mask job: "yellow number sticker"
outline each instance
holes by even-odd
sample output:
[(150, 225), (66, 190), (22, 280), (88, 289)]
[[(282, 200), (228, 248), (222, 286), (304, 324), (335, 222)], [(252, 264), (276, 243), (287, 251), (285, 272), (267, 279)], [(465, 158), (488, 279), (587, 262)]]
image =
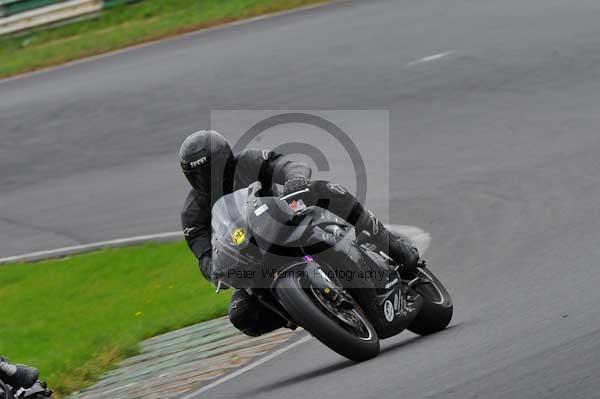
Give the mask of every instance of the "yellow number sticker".
[(234, 244), (238, 246), (244, 243), (246, 239), (246, 233), (247, 235), (246, 229), (242, 228), (236, 228), (231, 235)]

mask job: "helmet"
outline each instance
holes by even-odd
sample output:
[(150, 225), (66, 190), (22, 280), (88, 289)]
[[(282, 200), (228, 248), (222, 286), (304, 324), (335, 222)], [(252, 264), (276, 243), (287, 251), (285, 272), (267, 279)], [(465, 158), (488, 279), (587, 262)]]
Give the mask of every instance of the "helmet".
[(179, 154), (180, 162), (183, 172), (193, 188), (201, 194), (212, 196), (215, 201), (223, 195), (229, 193), (233, 190), (233, 182), (235, 167), (235, 159), (232, 151), (229, 145), (223, 136), (216, 132), (203, 130), (192, 134), (186, 138), (181, 146)]

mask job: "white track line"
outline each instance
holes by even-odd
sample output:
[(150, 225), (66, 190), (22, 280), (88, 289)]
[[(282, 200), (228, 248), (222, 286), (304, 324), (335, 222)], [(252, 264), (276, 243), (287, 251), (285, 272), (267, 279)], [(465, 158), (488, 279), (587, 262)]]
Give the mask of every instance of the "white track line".
[(156, 241), (163, 241), (183, 238), (183, 232), (169, 232), (124, 238), (98, 242), (67, 247), (30, 253), (14, 256), (4, 258), (0, 258), (0, 264), (22, 262), (29, 262), (37, 260), (48, 259), (88, 252), (109, 247), (117, 247)]
[(263, 357), (258, 360), (239, 369), (234, 372), (203, 387), (178, 399), (191, 399), (196, 398), (200, 395), (218, 386), (255, 368), (271, 360), (288, 351), (309, 341), (313, 336), (308, 335), (294, 342)]
[(447, 51), (449, 52), (445, 52), (436, 54), (419, 59), (411, 62), (406, 65), (408, 66), (412, 66), (429, 62), (435, 61), (446, 57), (453, 54), (455, 52), (453, 51)]

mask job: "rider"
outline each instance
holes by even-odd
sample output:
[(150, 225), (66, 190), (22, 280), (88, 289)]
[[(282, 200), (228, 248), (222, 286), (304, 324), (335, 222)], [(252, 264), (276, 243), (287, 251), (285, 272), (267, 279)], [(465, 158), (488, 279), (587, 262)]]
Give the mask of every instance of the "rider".
[(39, 377), (39, 373), (37, 369), (23, 365), (13, 364), (6, 359), (0, 356), (0, 380), (9, 385), (15, 388), (22, 388), (27, 389), (34, 385)]
[[(418, 251), (403, 238), (389, 231), (371, 212), (367, 210), (341, 185), (325, 181), (311, 181), (311, 169), (303, 163), (287, 160), (281, 155), (268, 150), (248, 149), (234, 155), (225, 138), (215, 131), (199, 131), (187, 137), (181, 147), (179, 154), (181, 167), (192, 188), (187, 197), (181, 216), (184, 235), (189, 246), (199, 261), (202, 274), (212, 282), (216, 282), (212, 267), (211, 228), (211, 209), (215, 202), (224, 195), (245, 187), (256, 181), (269, 188), (276, 184), (281, 184), (285, 195), (309, 188), (308, 192), (303, 198), (307, 205), (317, 205), (328, 209), (354, 226), (358, 232), (366, 231), (370, 234), (372, 242), (408, 272), (415, 272), (419, 259)], [(233, 325), (249, 336), (258, 336), (285, 326), (286, 322), (278, 315), (261, 305), (257, 298), (250, 295), (244, 290), (235, 290), (229, 308), (229, 317)]]

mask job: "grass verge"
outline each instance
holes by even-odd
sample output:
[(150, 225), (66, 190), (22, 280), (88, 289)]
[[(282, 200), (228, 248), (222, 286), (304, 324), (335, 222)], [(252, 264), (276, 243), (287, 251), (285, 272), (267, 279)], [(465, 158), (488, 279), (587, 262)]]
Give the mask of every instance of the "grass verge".
[(93, 253), (38, 263), (0, 267), (0, 316), (1, 321), (0, 354), (19, 362), (28, 363), (40, 368), (42, 375), (61, 396), (89, 385), (120, 360), (136, 353), (138, 343), (148, 337), (210, 319), (226, 314), (229, 294), (216, 294), (213, 287), (201, 277), (196, 261), (183, 242), (164, 244), (150, 244), (134, 247), (104, 250)]
[(311, 4), (321, 3), (327, 0), (147, 0), (128, 6), (120, 6), (105, 11), (95, 18), (53, 28), (41, 28), (16, 36), (0, 37), (0, 78), (64, 63), (84, 57), (107, 52), (140, 43), (183, 33), (224, 23)]

